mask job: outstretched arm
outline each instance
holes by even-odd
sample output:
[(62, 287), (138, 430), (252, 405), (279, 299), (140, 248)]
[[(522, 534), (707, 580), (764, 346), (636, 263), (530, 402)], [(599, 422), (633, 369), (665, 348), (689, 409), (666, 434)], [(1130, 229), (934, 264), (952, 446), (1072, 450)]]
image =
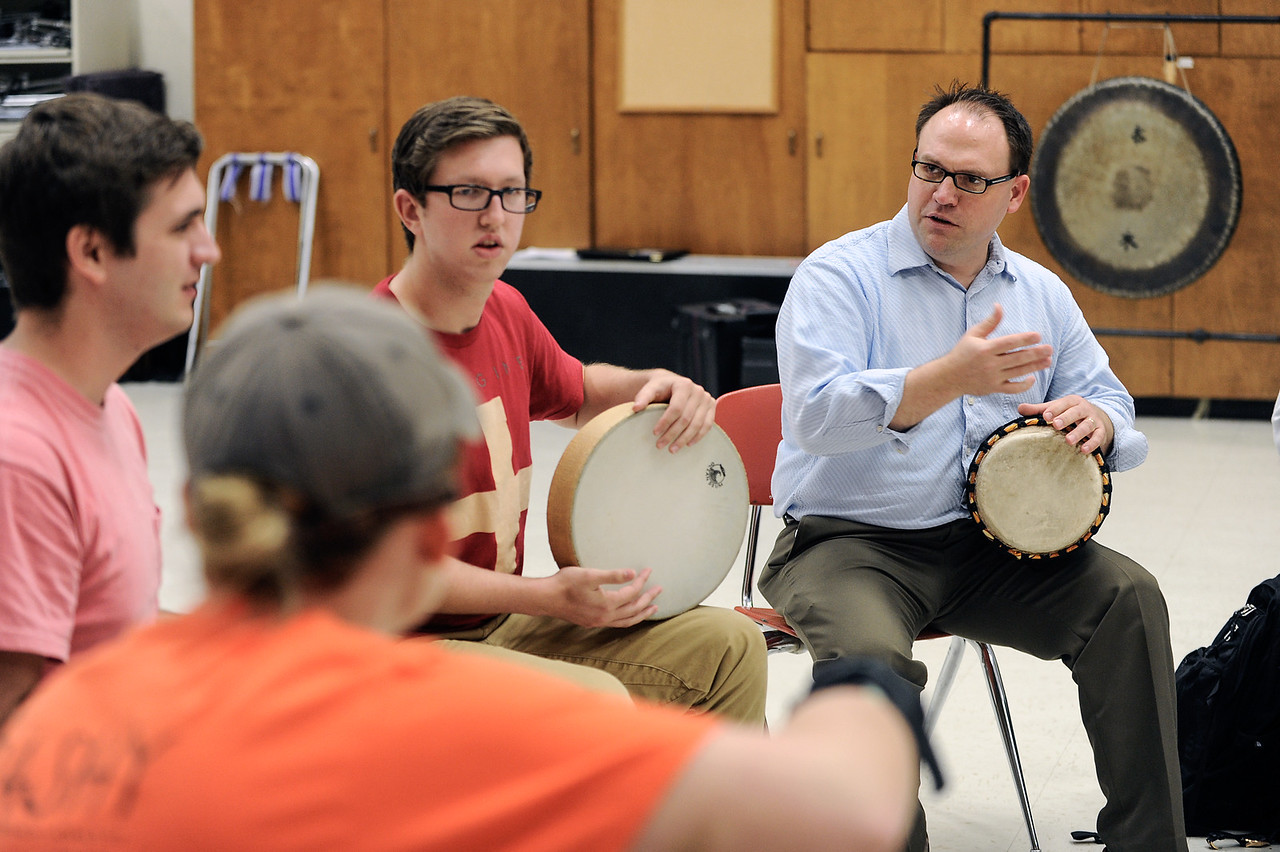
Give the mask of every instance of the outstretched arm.
[(846, 850), (853, 852), (900, 852), (914, 820), (919, 765), (914, 740), (900, 712), (878, 692), (851, 685), (826, 689), (800, 704), (786, 728), (770, 736), (725, 726), (707, 742), (668, 793), (633, 849), (638, 850), (739, 850), (743, 849)]

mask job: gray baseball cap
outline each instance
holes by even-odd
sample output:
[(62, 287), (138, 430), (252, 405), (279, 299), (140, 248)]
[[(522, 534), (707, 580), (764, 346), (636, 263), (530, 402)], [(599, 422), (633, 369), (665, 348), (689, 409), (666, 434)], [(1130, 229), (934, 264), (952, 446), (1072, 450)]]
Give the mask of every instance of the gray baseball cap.
[(373, 509), (447, 499), (455, 489), (454, 473), (460, 442), (478, 434), (474, 397), (456, 369), (441, 356), (427, 332), (397, 306), (351, 287), (316, 285), (301, 299), (291, 292), (259, 297), (235, 311), (197, 366), (186, 390), (183, 427), (190, 476), (241, 474), (295, 489), (335, 519)]

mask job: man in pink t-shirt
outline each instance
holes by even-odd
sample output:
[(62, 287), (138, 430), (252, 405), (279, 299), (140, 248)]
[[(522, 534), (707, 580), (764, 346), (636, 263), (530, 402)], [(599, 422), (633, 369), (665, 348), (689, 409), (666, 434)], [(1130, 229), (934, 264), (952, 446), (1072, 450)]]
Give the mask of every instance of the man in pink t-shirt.
[(160, 577), (159, 518), (147, 473), (143, 436), (137, 416), (117, 380), (142, 353), (190, 327), (200, 267), (218, 260), (219, 250), (203, 223), (204, 191), (194, 169), (203, 144), (196, 129), (131, 102), (78, 93), (47, 102), (30, 111), (17, 136), (0, 150), (0, 250), (16, 315), (15, 330), (0, 343), (0, 721), (4, 721), (51, 667), (155, 615)]

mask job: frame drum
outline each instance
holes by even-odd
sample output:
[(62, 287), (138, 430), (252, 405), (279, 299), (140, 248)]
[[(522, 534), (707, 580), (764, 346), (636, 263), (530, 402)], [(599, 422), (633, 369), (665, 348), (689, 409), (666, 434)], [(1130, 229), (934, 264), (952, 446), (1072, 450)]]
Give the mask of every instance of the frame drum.
[(965, 497), (972, 517), (987, 537), (1017, 558), (1050, 558), (1071, 552), (1094, 535), (1109, 512), (1111, 491), (1110, 472), (1102, 453), (1083, 454), (1065, 441), (1065, 435), (1037, 417), (1020, 417), (993, 431), (978, 449), (969, 467)]
[(663, 588), (654, 603), (659, 609), (650, 619), (668, 618), (698, 605), (723, 582), (743, 544), (748, 510), (746, 471), (733, 443), (718, 425), (697, 443), (674, 454), (657, 448), (653, 431), (667, 404), (653, 404), (636, 414), (628, 402), (601, 413), (586, 424), (568, 444), (554, 472), (549, 491), (547, 514), (549, 543), (557, 566), (578, 565), (598, 569), (652, 569), (649, 584)]

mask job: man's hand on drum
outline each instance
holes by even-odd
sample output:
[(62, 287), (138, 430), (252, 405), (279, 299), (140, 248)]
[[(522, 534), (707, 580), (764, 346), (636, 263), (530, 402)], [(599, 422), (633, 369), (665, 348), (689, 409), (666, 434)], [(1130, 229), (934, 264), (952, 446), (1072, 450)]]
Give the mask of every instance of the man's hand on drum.
[(1047, 423), (1066, 434), (1066, 442), (1071, 445), (1078, 445), (1082, 453), (1091, 453), (1098, 449), (1105, 455), (1110, 449), (1114, 434), (1114, 429), (1108, 415), (1096, 405), (1077, 395), (1070, 395), (1065, 397), (1043, 403), (1022, 403), (1017, 409), (1022, 416), (1042, 416)]
[[(545, 579), (554, 589), (548, 614), (585, 627), (629, 627), (653, 615), (658, 610), (653, 601), (661, 591), (660, 587), (643, 589), (651, 574), (650, 568), (637, 572), (630, 569), (604, 570), (567, 566)], [(623, 584), (614, 589), (605, 587)]]
[(943, 360), (947, 362), (953, 381), (953, 387), (961, 393), (981, 396), (995, 393), (1016, 394), (1029, 389), (1034, 383), (1033, 373), (1049, 368), (1052, 362), (1052, 346), (1040, 343), (1041, 335), (1037, 332), (1023, 332), (995, 337), (990, 337), (1004, 317), (1002, 307), (997, 303), (990, 315), (967, 331)]
[(674, 453), (686, 446), (694, 444), (709, 432), (714, 423), (716, 401), (705, 389), (688, 378), (663, 369), (651, 370), (649, 378), (634, 398), (633, 409), (638, 412), (654, 402), (666, 402), (668, 406), (656, 424), (654, 432), (659, 450), (665, 448)]

